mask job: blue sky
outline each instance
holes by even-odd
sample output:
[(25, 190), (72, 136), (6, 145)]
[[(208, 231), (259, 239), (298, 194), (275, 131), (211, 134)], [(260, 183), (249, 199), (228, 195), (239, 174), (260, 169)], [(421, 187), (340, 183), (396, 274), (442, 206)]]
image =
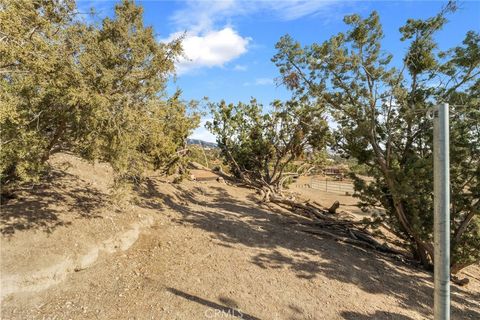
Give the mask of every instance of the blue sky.
[[(323, 41), (346, 28), (342, 20), (346, 14), (358, 13), (366, 17), (373, 9), (379, 12), (385, 35), (383, 49), (394, 54), (397, 59), (392, 62), (399, 64), (407, 45), (399, 41), (400, 35), (398, 30), (408, 18), (427, 18), (437, 13), (447, 1), (335, 1), (273, 0), (257, 1), (226, 0), (218, 1), (195, 0), (181, 1), (148, 0), (137, 2), (144, 7), (144, 19), (146, 24), (154, 27), (160, 41), (171, 39), (185, 32), (186, 36), (184, 46), (186, 58), (178, 64), (178, 74), (175, 81), (170, 82), (169, 90), (182, 89), (185, 99), (200, 99), (206, 96), (212, 101), (225, 100), (229, 102), (247, 101), (253, 96), (266, 105), (274, 99), (286, 99), (290, 96), (286, 90), (276, 85), (275, 78), (279, 76), (276, 68), (270, 60), (275, 53), (275, 44), (281, 36), (287, 33), (304, 45)], [(480, 30), (480, 1), (460, 1), (460, 10), (449, 16), (449, 23), (436, 37), (440, 45), (440, 49), (445, 49), (461, 43), (467, 30)], [(111, 14), (115, 1), (78, 1), (78, 8), (95, 7), (100, 16)], [(202, 126), (194, 132), (192, 137), (211, 141), (215, 139)]]

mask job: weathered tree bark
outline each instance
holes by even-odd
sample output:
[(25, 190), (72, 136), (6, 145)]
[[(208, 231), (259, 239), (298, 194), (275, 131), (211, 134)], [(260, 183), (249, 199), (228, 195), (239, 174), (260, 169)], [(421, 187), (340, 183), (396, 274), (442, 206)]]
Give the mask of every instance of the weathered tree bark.
[(423, 266), (429, 269), (432, 265), (434, 256), (433, 244), (423, 241), (417, 233), (412, 228), (405, 213), (405, 210), (403, 204), (395, 192), (395, 183), (390, 176), (389, 171), (386, 165), (385, 161), (382, 156), (377, 155), (377, 159), (382, 169), (385, 180), (389, 189), (392, 194), (393, 203), (395, 208), (395, 211), (400, 223), (404, 230), (414, 241), (413, 254), (419, 259)]
[(332, 205), (328, 210), (328, 212), (332, 214), (336, 214), (336, 210), (340, 207), (340, 205), (339, 201), (335, 201)]
[[(307, 228), (302, 228), (301, 231), (304, 232), (317, 235), (326, 236), (330, 237), (334, 239), (345, 243), (350, 244), (364, 248), (371, 249), (400, 258), (403, 258), (404, 254), (403, 252), (394, 249), (384, 244), (381, 244), (377, 241), (372, 238), (370, 239), (361, 237), (360, 239), (346, 236), (342, 236), (326, 231), (317, 229)], [(357, 236), (361, 235), (358, 232), (356, 235)]]
[(456, 276), (451, 276), (451, 281), (456, 284), (460, 286), (464, 286), (468, 284), (470, 280), (468, 279), (470, 278), (463, 278), (461, 279)]
[[(388, 255), (392, 255), (403, 260), (407, 258), (404, 252), (390, 248), (388, 245), (380, 243), (364, 228), (373, 222), (353, 221), (343, 219), (336, 215), (332, 216), (331, 214), (336, 212), (340, 205), (339, 201), (335, 201), (330, 208), (325, 208), (315, 202), (300, 202), (290, 199), (285, 198), (278, 190), (264, 181), (253, 181), (243, 174), (239, 181), (243, 182), (247, 187), (254, 189), (262, 196), (261, 203), (273, 203), (285, 209), (289, 210), (292, 214), (301, 216), (311, 221), (315, 228), (303, 229), (302, 231), (320, 235), (327, 235), (337, 240), (364, 248), (374, 250)], [(329, 229), (327, 231), (322, 229)]]
[(478, 212), (477, 210), (479, 209), (480, 205), (480, 200), (478, 200), (475, 205), (473, 205), (470, 212), (464, 219), (455, 232), (453, 239), (454, 242), (458, 242), (463, 234), (467, 229), (468, 225), (469, 225), (473, 218)]
[(66, 128), (66, 121), (64, 120), (57, 128), (49, 144), (46, 149), (41, 158), (41, 162), (44, 163), (49, 159), (52, 153), (52, 151), (59, 141), (64, 132)]
[(478, 261), (476, 261), (465, 263), (457, 263), (451, 266), (451, 274), (456, 274), (464, 268), (468, 266), (477, 263), (477, 265), (480, 261), (479, 259)]

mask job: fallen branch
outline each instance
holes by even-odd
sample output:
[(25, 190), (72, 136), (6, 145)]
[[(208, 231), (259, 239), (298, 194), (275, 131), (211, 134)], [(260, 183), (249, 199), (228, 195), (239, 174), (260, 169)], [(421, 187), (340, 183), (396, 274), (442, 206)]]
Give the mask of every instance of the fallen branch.
[(397, 250), (379, 242), (365, 228), (374, 223), (370, 221), (354, 221), (343, 219), (338, 215), (333, 215), (340, 206), (339, 202), (336, 200), (330, 208), (326, 208), (315, 202), (300, 202), (287, 198), (280, 193), (276, 192), (270, 187), (266, 183), (254, 184), (249, 180), (241, 179), (245, 186), (257, 190), (262, 196), (262, 204), (272, 203), (280, 207), (289, 211), (291, 215), (307, 220), (308, 221), (297, 222), (300, 231), (316, 235), (327, 236), (341, 242), (376, 251), (403, 261), (406, 257), (403, 251)]
[(329, 213), (334, 214), (336, 213), (336, 211), (340, 206), (340, 205), (339, 201), (335, 201), (332, 205), (328, 210)]
[[(375, 241), (366, 241), (363, 239), (356, 239), (351, 236), (342, 236), (328, 231), (310, 228), (300, 228), (299, 230), (303, 232), (315, 235), (326, 236), (331, 238), (337, 241), (345, 243), (350, 244), (364, 248), (375, 250), (387, 255), (404, 260), (405, 257), (403, 253), (391, 248), (384, 244), (381, 244)], [(349, 230), (354, 234), (352, 230)]]
[[(399, 258), (400, 255), (403, 261), (405, 257), (404, 252), (392, 248), (386, 244), (381, 244), (369, 233), (365, 229), (365, 227), (372, 224), (372, 222), (344, 220), (329, 214), (331, 210), (319, 208), (308, 202), (302, 203), (276, 196), (271, 196), (270, 201), (285, 208), (285, 207), (296, 214), (300, 211), (304, 217), (310, 218), (311, 222), (301, 222), (300, 225), (305, 226), (314, 226), (317, 228), (305, 227), (301, 227), (300, 230), (308, 233), (328, 236), (342, 242), (370, 249)], [(338, 207), (339, 203), (335, 201), (334, 206)], [(363, 227), (362, 230), (358, 228)], [(323, 229), (329, 229), (328, 231)]]

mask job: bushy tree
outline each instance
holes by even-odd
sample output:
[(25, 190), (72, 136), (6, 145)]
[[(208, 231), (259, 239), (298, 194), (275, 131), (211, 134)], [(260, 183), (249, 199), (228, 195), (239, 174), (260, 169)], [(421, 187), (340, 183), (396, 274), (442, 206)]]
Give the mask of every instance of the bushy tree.
[(307, 167), (295, 167), (294, 162), (307, 152), (323, 149), (328, 135), (328, 126), (319, 107), (310, 103), (307, 99), (293, 100), (282, 102), (277, 100), (272, 103), (268, 111), (264, 113), (263, 106), (253, 99), (248, 103), (228, 104), (223, 101), (211, 104), (211, 112), (213, 116), (213, 122), (207, 123), (207, 127), (217, 138), (217, 143), (222, 155), (232, 174), (256, 188), (264, 191), (268, 195), (273, 195), (279, 192), (287, 178), (300, 173)]
[[(79, 152), (89, 158), (99, 157), (108, 161), (122, 175), (139, 177), (145, 168), (158, 168), (170, 162), (170, 158), (184, 142), (197, 120), (186, 116), (187, 105), (181, 101), (180, 91), (170, 98), (166, 98), (165, 87), (169, 76), (174, 70), (174, 63), (181, 52), (181, 44), (179, 40), (166, 44), (158, 42), (152, 28), (144, 26), (142, 15), (143, 10), (129, 1), (125, 1), (120, 5), (116, 5), (114, 19), (105, 18), (100, 29), (92, 29), (84, 41), (84, 47), (78, 58), (78, 63), (84, 86), (84, 103), (93, 107), (86, 111), (87, 122), (92, 126), (79, 128), (84, 130), (81, 143), (78, 148)], [(83, 27), (78, 31), (84, 33)]]
[(74, 1), (22, 0), (18, 1), (2, 0), (0, 7), (0, 63), (2, 148), (1, 153), (1, 182), (37, 180), (51, 154), (68, 149), (90, 160), (98, 159), (111, 163), (119, 178), (132, 178), (140, 176), (145, 169), (155, 169), (171, 163), (171, 157), (183, 145), (186, 138), (198, 121), (197, 116), (187, 116), (188, 105), (182, 101), (179, 92), (170, 98), (166, 96), (165, 87), (169, 77), (174, 71), (174, 63), (181, 53), (181, 39), (166, 44), (158, 42), (152, 28), (144, 25), (142, 8), (127, 0), (115, 6), (115, 17), (102, 19), (101, 24), (87, 24), (78, 18)]
[(451, 219), (452, 241), (452, 273), (457, 272), (464, 267), (480, 259), (480, 165), (479, 161), (480, 149), (480, 104), (479, 97), (480, 79), (480, 35), (473, 31), (466, 34), (463, 44), (444, 52), (438, 50), (433, 34), (446, 24), (446, 14), (455, 10), (455, 3), (450, 3), (437, 16), (424, 20), (409, 19), (400, 30), (402, 38), (408, 45), (401, 68), (391, 67), (392, 55), (381, 50), (382, 30), (378, 14), (374, 12), (364, 19), (355, 14), (345, 17), (344, 21), (351, 28), (345, 33), (339, 33), (323, 43), (302, 47), (289, 36), (282, 37), (276, 46), (278, 52), (273, 59), (279, 68), (284, 84), (298, 96), (308, 96), (329, 109), (339, 125), (335, 133), (335, 149), (344, 156), (356, 158), (361, 165), (366, 165), (374, 180), (370, 184), (356, 178), (355, 186), (364, 204), (369, 206), (382, 205), (386, 212), (385, 221), (396, 234), (406, 241), (415, 256), (427, 266), (433, 264), (433, 191), (432, 120), (425, 115), (436, 103), (447, 102), (451, 104), (451, 168), (452, 196)]
[(1, 145), (1, 178), (2, 184), (16, 178), (27, 180), (34, 177), (43, 167), (43, 159), (47, 159), (49, 150), (54, 148), (52, 141), (56, 135), (51, 123), (54, 118), (65, 109), (72, 108), (69, 98), (69, 89), (73, 87), (71, 83), (78, 79), (73, 60), (70, 56), (77, 46), (75, 38), (67, 36), (74, 14), (75, 5), (73, 1), (25, 1), (1, 0), (0, 5), (0, 121), (2, 138)]

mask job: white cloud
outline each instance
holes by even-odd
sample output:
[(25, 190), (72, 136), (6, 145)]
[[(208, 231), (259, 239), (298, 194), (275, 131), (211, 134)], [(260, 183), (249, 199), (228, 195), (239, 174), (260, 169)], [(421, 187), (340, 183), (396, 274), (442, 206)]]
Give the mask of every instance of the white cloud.
[(258, 78), (255, 80), (255, 84), (258, 85), (268, 85), (273, 84), (273, 79), (269, 78)]
[(243, 65), (238, 65), (238, 64), (234, 66), (233, 70), (236, 71), (245, 71), (247, 70), (247, 66)]
[[(316, 1), (304, 0), (284, 0), (280, 1), (266, 0), (249, 1), (235, 0), (217, 0), (213, 1), (197, 0), (189, 0), (182, 2), (184, 6), (173, 14), (169, 19), (178, 31), (186, 31), (186, 37), (183, 42), (186, 59), (182, 59), (178, 65), (178, 73), (181, 74), (193, 69), (204, 67), (222, 66), (226, 63), (235, 59), (246, 52), (251, 39), (241, 35), (231, 25), (231, 19), (237, 16), (259, 14), (273, 16), (282, 20), (293, 20), (304, 16), (316, 14), (326, 9), (333, 3), (339, 1), (325, 0)], [(171, 35), (169, 39), (179, 35), (178, 32)], [(242, 66), (233, 69), (242, 72)], [(218, 24), (224, 27), (219, 29)]]
[(286, 0), (284, 1), (266, 1), (270, 4), (271, 8), (276, 15), (283, 20), (294, 20), (306, 16), (317, 14), (323, 12), (327, 12), (332, 4), (337, 3), (339, 1), (327, 0), (320, 1), (318, 0), (314, 1), (310, 0)]
[(269, 85), (273, 85), (274, 82), (273, 79), (269, 78), (257, 78), (252, 82), (246, 82), (242, 85), (247, 86), (258, 86)]
[(176, 26), (196, 32), (213, 28), (214, 24), (218, 22), (223, 23), (236, 16), (255, 14), (259, 14), (273, 16), (282, 20), (292, 20), (326, 11), (333, 4), (341, 3), (341, 1), (335, 0), (284, 0), (280, 1), (270, 0), (252, 0), (248, 1), (240, 0), (216, 0), (212, 1), (198, 0), (190, 0), (185, 2), (185, 7), (177, 11), (170, 19)]
[(203, 67), (223, 66), (227, 62), (233, 60), (247, 51), (247, 47), (250, 39), (241, 36), (229, 26), (217, 31), (208, 31), (201, 35), (187, 34), (183, 42), (184, 58), (181, 58), (177, 66), (179, 75), (193, 69)]
[(176, 11), (170, 19), (177, 28), (197, 34), (206, 31), (214, 29), (214, 23), (224, 19), (225, 17), (232, 16), (238, 6), (237, 0), (203, 1), (205, 0), (189, 0), (184, 2), (185, 6), (181, 9)]
[(216, 142), (216, 137), (205, 128), (205, 125), (207, 121), (211, 121), (214, 119), (203, 119), (200, 124), (200, 126), (196, 129), (194, 131), (190, 137), (192, 139), (197, 139), (209, 142)]

